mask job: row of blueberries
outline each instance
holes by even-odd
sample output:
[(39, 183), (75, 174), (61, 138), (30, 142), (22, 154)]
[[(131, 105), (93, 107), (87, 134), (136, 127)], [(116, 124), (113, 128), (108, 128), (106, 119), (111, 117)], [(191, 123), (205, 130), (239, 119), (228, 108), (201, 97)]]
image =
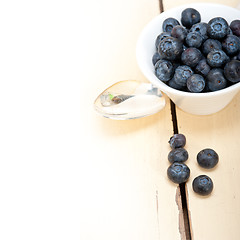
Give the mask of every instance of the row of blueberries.
[(196, 9), (188, 8), (181, 13), (181, 26), (177, 19), (173, 18), (169, 18), (165, 19), (162, 25), (163, 32), (157, 36), (155, 41), (156, 51), (152, 58), (152, 60), (155, 70), (155, 74), (159, 80), (178, 90), (198, 93), (203, 92), (208, 92), (220, 90), (225, 88), (240, 81), (240, 20), (236, 19), (229, 24), (224, 18), (220, 17), (212, 18), (208, 23), (202, 22), (200, 13)]
[[(184, 148), (186, 141), (186, 137), (182, 134), (174, 134), (169, 141), (170, 146), (172, 149), (168, 155), (168, 159), (171, 164), (167, 171), (168, 178), (173, 182), (178, 184), (186, 182), (190, 176), (190, 171), (189, 167), (185, 164), (183, 162), (187, 161), (188, 157), (188, 152)], [(218, 154), (212, 149), (207, 148), (200, 151), (197, 155), (197, 161), (199, 165), (203, 168), (208, 169), (214, 168), (217, 164), (219, 160)], [(213, 189), (213, 182), (209, 176), (205, 175), (200, 175), (193, 180), (192, 187), (195, 192), (203, 196), (209, 195)]]

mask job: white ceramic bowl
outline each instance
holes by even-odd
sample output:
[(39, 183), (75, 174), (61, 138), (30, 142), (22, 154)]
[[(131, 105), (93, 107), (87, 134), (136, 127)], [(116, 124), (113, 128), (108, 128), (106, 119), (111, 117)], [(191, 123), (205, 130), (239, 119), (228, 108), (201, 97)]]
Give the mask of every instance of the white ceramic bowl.
[(208, 115), (219, 111), (225, 107), (230, 102), (240, 89), (240, 83), (235, 84), (227, 88), (215, 92), (203, 93), (192, 93), (180, 91), (172, 88), (160, 81), (154, 74), (154, 67), (152, 63), (152, 57), (155, 52), (155, 39), (162, 31), (162, 24), (165, 19), (169, 17), (174, 17), (180, 21), (182, 11), (186, 8), (190, 7), (194, 8), (200, 12), (202, 22), (208, 22), (211, 18), (220, 16), (226, 19), (229, 24), (235, 19), (240, 19), (240, 11), (236, 9), (224, 5), (204, 3), (194, 3), (190, 4), (184, 5), (171, 9), (160, 14), (147, 24), (140, 35), (137, 44), (136, 53), (138, 65), (145, 76), (149, 81), (158, 87), (171, 98), (170, 99), (180, 108), (184, 111), (192, 114), (201, 115)]

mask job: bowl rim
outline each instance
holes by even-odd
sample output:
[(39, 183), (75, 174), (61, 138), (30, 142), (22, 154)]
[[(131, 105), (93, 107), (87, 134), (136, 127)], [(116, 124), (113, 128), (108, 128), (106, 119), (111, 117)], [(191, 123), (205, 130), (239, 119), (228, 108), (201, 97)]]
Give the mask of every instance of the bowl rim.
[(223, 8), (230, 11), (234, 11), (240, 15), (240, 10), (234, 8), (227, 5), (214, 3), (206, 3), (200, 2), (202, 3), (192, 3), (180, 5), (176, 7), (172, 8), (169, 9), (161, 13), (156, 16), (151, 20), (145, 26), (142, 30), (138, 38), (136, 46), (136, 57), (138, 65), (141, 71), (147, 79), (149, 81), (153, 84), (157, 86), (161, 85), (160, 89), (167, 94), (172, 94), (180, 96), (187, 96), (196, 98), (196, 97), (200, 98), (218, 96), (222, 94), (228, 94), (226, 93), (237, 91), (240, 86), (240, 82), (234, 84), (223, 89), (217, 91), (211, 92), (205, 92), (197, 93), (187, 92), (175, 89), (170, 87), (163, 82), (162, 82), (154, 75), (150, 69), (145, 67), (144, 61), (142, 59), (141, 61), (142, 57), (141, 51), (143, 46), (143, 40), (146, 35), (146, 33), (151, 26), (158, 20), (164, 18), (167, 14), (169, 17), (169, 13), (180, 10), (180, 9), (185, 8), (191, 7), (196, 8), (199, 6), (202, 7), (216, 7)]

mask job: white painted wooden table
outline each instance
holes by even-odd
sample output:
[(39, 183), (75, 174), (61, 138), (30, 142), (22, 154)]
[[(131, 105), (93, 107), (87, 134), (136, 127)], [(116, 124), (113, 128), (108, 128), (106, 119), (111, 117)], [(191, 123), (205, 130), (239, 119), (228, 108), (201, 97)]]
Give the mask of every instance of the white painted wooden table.
[[(169, 150), (168, 141), (173, 132), (169, 99), (164, 110), (154, 115), (136, 120), (118, 121), (102, 118), (93, 111), (93, 102), (100, 91), (119, 80), (134, 79), (147, 81), (138, 68), (135, 56), (135, 49), (138, 36), (145, 25), (160, 12), (158, 0), (86, 1), (82, 0), (58, 1), (53, 0), (33, 1), (24, 0), (1, 3), (0, 8), (1, 48), (0, 127), (0, 240), (7, 240), (41, 240), (68, 239), (75, 240), (172, 240), (185, 239), (181, 210), (179, 192), (176, 185), (167, 180), (166, 170), (169, 165), (167, 158)], [(240, 94), (225, 110), (211, 116), (200, 117), (187, 114), (177, 109), (178, 129), (187, 136), (187, 148), (190, 156), (188, 163), (192, 172), (187, 187), (189, 211), (191, 223), (192, 239), (199, 240), (221, 239), (238, 240), (240, 235), (240, 191), (238, 185), (240, 180), (239, 147)], [(202, 198), (194, 194), (191, 187), (192, 179), (197, 175), (205, 172), (198, 167), (195, 160), (197, 152), (205, 147), (212, 147), (220, 154), (220, 162), (215, 170), (207, 172), (214, 180), (215, 188), (210, 198)], [(162, 2), (165, 10), (191, 1), (170, 0)], [(239, 3), (235, 0), (227, 1), (211, 1), (236, 7)]]

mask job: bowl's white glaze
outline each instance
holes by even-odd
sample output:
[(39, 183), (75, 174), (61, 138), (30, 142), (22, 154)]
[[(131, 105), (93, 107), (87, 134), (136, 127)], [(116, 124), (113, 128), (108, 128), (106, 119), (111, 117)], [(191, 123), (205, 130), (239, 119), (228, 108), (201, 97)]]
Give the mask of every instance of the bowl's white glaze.
[(154, 73), (154, 67), (152, 63), (152, 57), (155, 52), (155, 39), (162, 31), (162, 24), (165, 19), (169, 17), (174, 17), (180, 21), (182, 11), (186, 8), (191, 7), (197, 9), (201, 15), (201, 22), (208, 22), (211, 18), (220, 16), (226, 19), (230, 25), (231, 20), (240, 19), (240, 11), (236, 9), (224, 5), (204, 3), (194, 3), (190, 4), (184, 5), (171, 9), (162, 13), (149, 22), (140, 35), (137, 43), (136, 52), (137, 61), (140, 68), (143, 73), (148, 80), (155, 85), (168, 95), (171, 100), (180, 108), (184, 111), (192, 114), (201, 115), (208, 115), (219, 111), (225, 107), (230, 102), (240, 89), (240, 83), (238, 83), (222, 90), (208, 93), (192, 93), (176, 90), (166, 85), (157, 78)]

